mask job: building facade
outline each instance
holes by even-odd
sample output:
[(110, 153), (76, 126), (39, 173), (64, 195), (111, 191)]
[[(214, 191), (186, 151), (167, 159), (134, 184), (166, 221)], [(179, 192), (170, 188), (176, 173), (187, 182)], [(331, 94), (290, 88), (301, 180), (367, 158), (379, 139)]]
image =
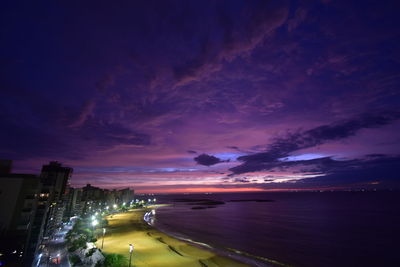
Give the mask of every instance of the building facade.
[(7, 169), (7, 173), (0, 173), (0, 256), (0, 261), (6, 262), (10, 266), (25, 266), (24, 262), (29, 262), (29, 256), (31, 247), (30, 242), (34, 228), (35, 216), (39, 199), (40, 183), (39, 177), (35, 175), (10, 173), (12, 169)]

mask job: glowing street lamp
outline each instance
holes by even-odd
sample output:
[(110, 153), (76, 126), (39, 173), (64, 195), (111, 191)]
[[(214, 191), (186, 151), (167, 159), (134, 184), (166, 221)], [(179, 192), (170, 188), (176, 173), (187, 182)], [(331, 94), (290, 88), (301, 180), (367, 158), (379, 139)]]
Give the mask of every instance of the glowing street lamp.
[(92, 221), (92, 222), (93, 230), (95, 226), (98, 225), (98, 221), (96, 219)]
[(115, 205), (114, 203), (113, 208), (116, 209), (117, 207), (116, 203)]
[(103, 249), (104, 241), (104, 237), (106, 232), (106, 228), (103, 228), (103, 235), (101, 249)]
[(130, 255), (129, 262), (129, 267), (131, 267), (131, 261), (133, 250), (133, 245), (131, 244), (129, 244), (129, 251)]

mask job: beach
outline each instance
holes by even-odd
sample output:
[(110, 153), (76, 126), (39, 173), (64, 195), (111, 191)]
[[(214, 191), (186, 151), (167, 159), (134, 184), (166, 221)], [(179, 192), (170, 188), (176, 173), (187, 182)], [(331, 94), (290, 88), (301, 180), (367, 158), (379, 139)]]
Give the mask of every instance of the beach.
[[(109, 222), (104, 239), (104, 246), (102, 250), (105, 253), (115, 253), (124, 255), (129, 260), (129, 244), (133, 244), (134, 248), (132, 256), (132, 266), (141, 267), (166, 267), (170, 266), (179, 267), (197, 266), (202, 267), (226, 267), (239, 267), (250, 266), (245, 264), (224, 256), (219, 255), (209, 250), (201, 248), (179, 240), (159, 231), (146, 223), (143, 219), (145, 209), (136, 209), (128, 212), (112, 214), (106, 217)], [(100, 249), (102, 242), (102, 235), (100, 234), (96, 244)]]

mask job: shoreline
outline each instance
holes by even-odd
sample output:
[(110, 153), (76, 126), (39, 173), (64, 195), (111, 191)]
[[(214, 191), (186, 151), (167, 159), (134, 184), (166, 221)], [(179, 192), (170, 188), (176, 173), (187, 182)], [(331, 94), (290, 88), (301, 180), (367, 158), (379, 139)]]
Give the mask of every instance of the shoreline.
[[(212, 252), (220, 256), (227, 257), (236, 261), (240, 262), (249, 266), (262, 267), (294, 267), (291, 265), (287, 264), (271, 259), (264, 257), (251, 254), (247, 252), (238, 250), (233, 248), (222, 248), (214, 247), (208, 244), (192, 240), (191, 237), (186, 236), (182, 236), (177, 233), (168, 231), (159, 227), (155, 226), (152, 221), (152, 217), (148, 217), (147, 220), (145, 215), (144, 220), (149, 225), (159, 231), (171, 237), (189, 244), (199, 248), (207, 250)], [(163, 204), (161, 205), (156, 205), (155, 208), (170, 206), (170, 204)], [(267, 201), (270, 202), (270, 200)]]
[[(161, 231), (147, 223), (143, 218), (144, 215), (148, 209), (136, 209), (123, 213), (116, 213), (105, 217), (110, 222), (106, 229), (106, 234), (104, 237), (104, 248), (101, 250), (106, 253), (115, 253), (124, 255), (129, 260), (129, 245), (131, 242), (134, 246), (134, 251), (132, 255), (132, 266), (141, 267), (166, 267), (170, 266), (185, 267), (189, 266), (210, 267), (239, 267), (252, 266), (233, 258), (199, 246), (179, 239)], [(102, 239), (100, 235), (96, 244), (101, 249)]]

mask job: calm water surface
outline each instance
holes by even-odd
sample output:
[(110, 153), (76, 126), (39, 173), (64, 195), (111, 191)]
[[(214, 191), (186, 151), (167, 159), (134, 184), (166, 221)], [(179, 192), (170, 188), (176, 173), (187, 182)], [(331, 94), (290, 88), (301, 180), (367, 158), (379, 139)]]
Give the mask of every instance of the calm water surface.
[[(161, 202), (174, 204), (171, 206), (158, 209), (156, 215), (155, 226), (162, 230), (225, 250), (234, 249), (280, 262), (284, 264), (296, 266), (400, 266), (400, 247), (399, 243), (400, 231), (400, 192), (324, 192), (322, 193), (246, 193), (199, 195), (179, 195), (157, 196)], [(213, 208), (196, 210), (190, 208), (194, 206), (184, 202), (173, 202), (177, 198), (222, 200), (226, 203), (222, 205), (217, 205)], [(270, 199), (274, 202), (230, 202), (230, 200), (243, 200), (245, 199)]]

